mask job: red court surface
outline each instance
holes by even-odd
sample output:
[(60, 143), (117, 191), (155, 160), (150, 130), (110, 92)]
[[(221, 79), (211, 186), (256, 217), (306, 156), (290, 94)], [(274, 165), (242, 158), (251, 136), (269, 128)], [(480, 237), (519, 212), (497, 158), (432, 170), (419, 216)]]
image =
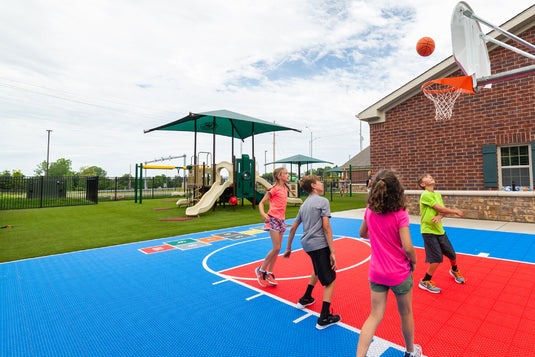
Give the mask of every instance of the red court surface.
[[(424, 249), (416, 248), (419, 263), (414, 273), (413, 306), (415, 325), (415, 343), (422, 345), (425, 356), (497, 356), (502, 355), (535, 356), (535, 265), (526, 263), (459, 254), (458, 259), (459, 268), (467, 280), (466, 284), (456, 284), (448, 272), (449, 264), (445, 263), (439, 267), (433, 278), (435, 284), (443, 290), (440, 294), (432, 294), (417, 287), (418, 280), (424, 276), (427, 267)], [(335, 290), (332, 305), (333, 312), (342, 316), (342, 322), (360, 330), (370, 311), (370, 295), (367, 277), (370, 248), (367, 241), (344, 237), (335, 241), (338, 270)], [(307, 254), (301, 250), (293, 252), (290, 259), (278, 258), (274, 273), (279, 283), (277, 287), (261, 288), (254, 278), (254, 269), (260, 264), (258, 262), (219, 272), (294, 304), (305, 291), (312, 267)], [(398, 345), (404, 346), (394, 295), (390, 293), (386, 313), (375, 335)], [(313, 293), (316, 302), (307, 308), (320, 313), (323, 288), (318, 284)]]

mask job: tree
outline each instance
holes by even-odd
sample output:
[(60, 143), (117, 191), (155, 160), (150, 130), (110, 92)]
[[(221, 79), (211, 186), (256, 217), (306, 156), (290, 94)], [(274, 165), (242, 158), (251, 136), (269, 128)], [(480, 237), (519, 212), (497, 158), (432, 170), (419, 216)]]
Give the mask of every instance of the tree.
[[(60, 158), (55, 162), (49, 163), (48, 176), (73, 176), (74, 172), (71, 171), (71, 167), (72, 163), (70, 159)], [(46, 175), (46, 161), (41, 162), (33, 172), (37, 175)]]
[(79, 175), (84, 177), (91, 176), (107, 177), (107, 172), (103, 169), (97, 166), (84, 166), (86, 167), (81, 167), (78, 173)]

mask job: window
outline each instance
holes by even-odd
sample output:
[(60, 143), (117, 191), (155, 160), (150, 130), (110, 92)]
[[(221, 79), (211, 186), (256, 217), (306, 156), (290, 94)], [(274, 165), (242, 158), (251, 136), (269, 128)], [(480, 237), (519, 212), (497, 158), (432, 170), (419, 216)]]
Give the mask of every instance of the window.
[(531, 188), (531, 167), (530, 163), (532, 159), (530, 153), (530, 149), (529, 145), (521, 145), (517, 146), (507, 146), (499, 148), (499, 156), (498, 161), (500, 165), (499, 170), (501, 187), (512, 187), (514, 186), (521, 189), (526, 188), (526, 189)]

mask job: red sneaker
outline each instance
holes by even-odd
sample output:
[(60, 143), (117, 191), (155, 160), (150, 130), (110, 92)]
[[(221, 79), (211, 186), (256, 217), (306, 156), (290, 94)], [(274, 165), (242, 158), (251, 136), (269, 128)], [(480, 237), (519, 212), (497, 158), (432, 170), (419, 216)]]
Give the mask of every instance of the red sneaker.
[(273, 274), (271, 273), (266, 273), (265, 276), (265, 281), (267, 281), (270, 285), (275, 286), (279, 285), (275, 278)]
[(260, 271), (260, 267), (257, 267), (255, 270), (255, 275), (256, 273), (257, 280), (260, 286), (265, 287), (267, 286), (266, 277), (266, 273)]

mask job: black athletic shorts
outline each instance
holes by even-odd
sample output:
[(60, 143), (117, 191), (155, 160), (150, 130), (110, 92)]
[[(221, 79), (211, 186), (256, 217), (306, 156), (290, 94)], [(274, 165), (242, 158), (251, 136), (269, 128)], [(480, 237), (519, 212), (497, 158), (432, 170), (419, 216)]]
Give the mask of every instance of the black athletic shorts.
[(443, 263), (443, 256), (445, 256), (451, 260), (456, 260), (456, 254), (453, 248), (449, 239), (446, 234), (441, 235), (437, 235), (428, 233), (422, 233), (426, 255), (425, 263)]
[(314, 269), (314, 273), (317, 275), (320, 282), (323, 286), (327, 286), (331, 284), (336, 278), (336, 272), (332, 269), (330, 259), (330, 251), (329, 246), (321, 249), (307, 252), (311, 258)]

